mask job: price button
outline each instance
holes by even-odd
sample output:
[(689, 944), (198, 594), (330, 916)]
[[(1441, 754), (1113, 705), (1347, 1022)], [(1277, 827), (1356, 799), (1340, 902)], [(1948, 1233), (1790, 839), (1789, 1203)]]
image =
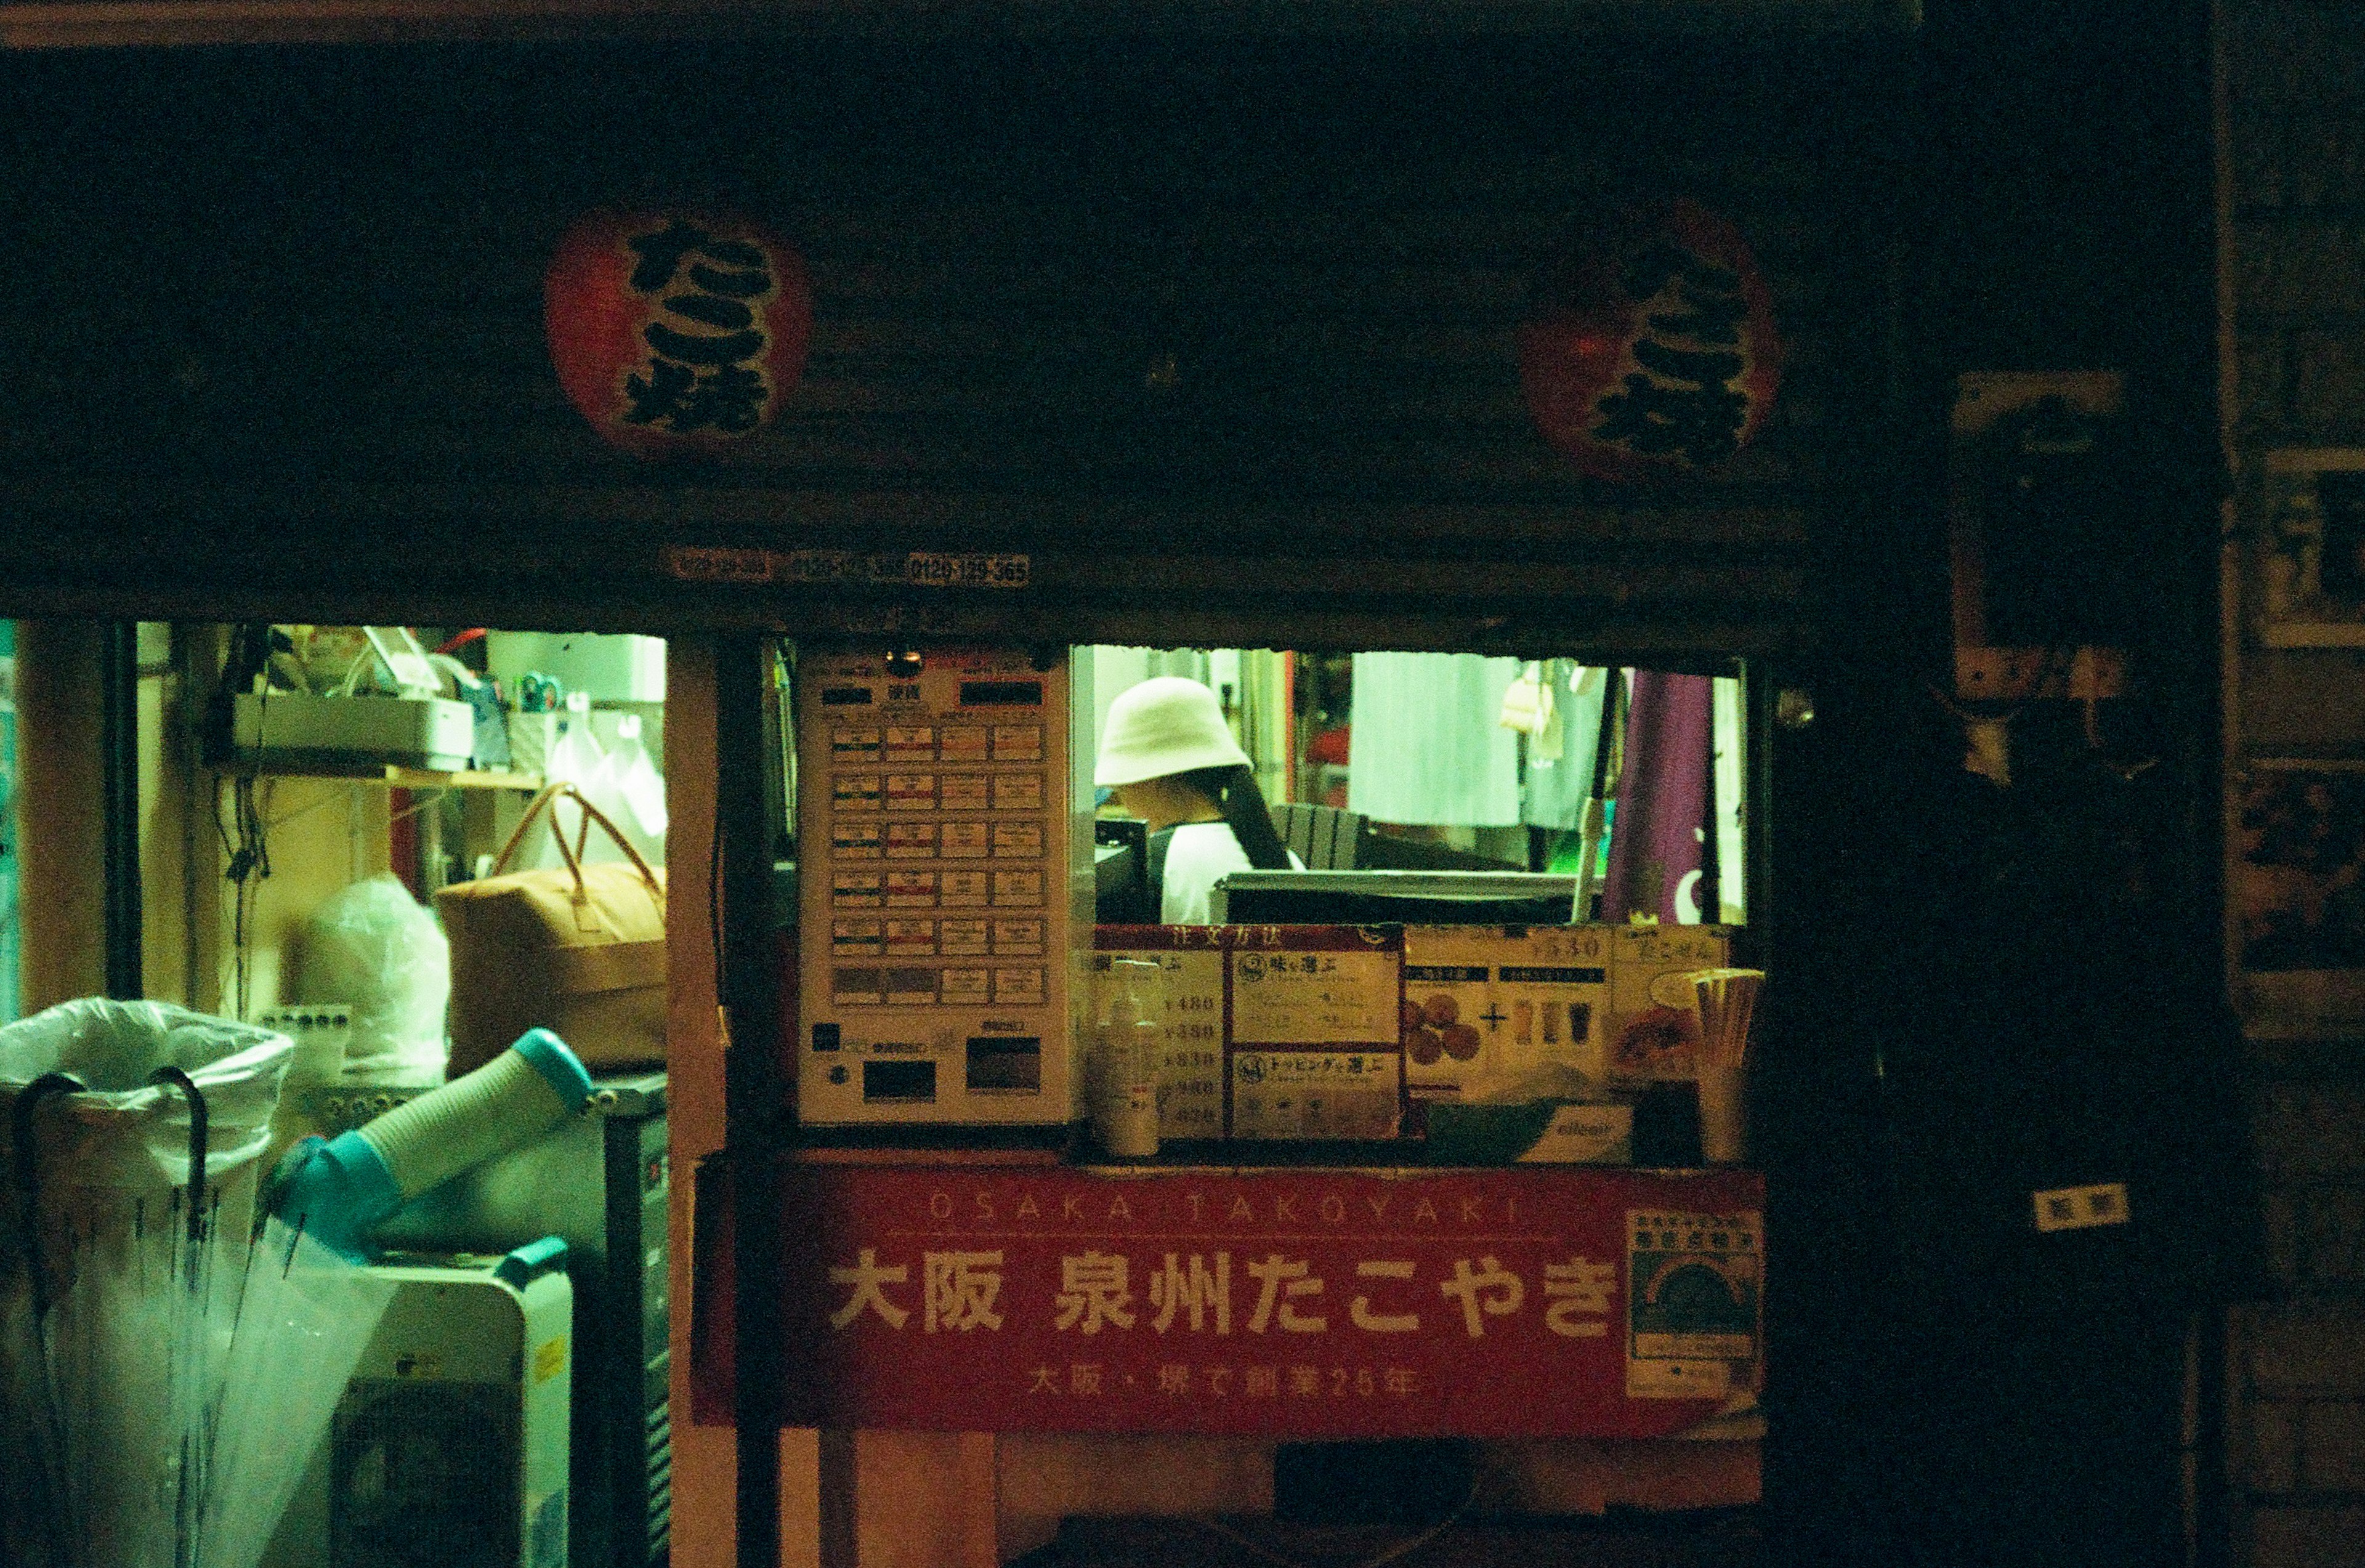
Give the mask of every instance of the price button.
[(947, 957), (982, 956), (989, 951), (990, 924), (985, 919), (946, 919), (939, 924), (939, 949)]
[(939, 757), (945, 763), (970, 763), (985, 761), (989, 755), (990, 732), (982, 726), (948, 726), (941, 730)]
[(888, 874), (885, 879), (885, 905), (891, 908), (933, 908), (936, 902), (936, 874), (932, 871), (897, 870)]
[(886, 857), (900, 859), (930, 858), (936, 854), (937, 844), (937, 825), (932, 823), (897, 822), (886, 825)]
[(832, 905), (837, 908), (878, 908), (881, 902), (881, 879), (878, 872), (852, 871), (835, 871), (833, 875)]
[(1039, 968), (998, 968), (993, 970), (993, 1001), (998, 1004), (1021, 1005), (1040, 1005), (1046, 1001), (1045, 970)]
[(998, 858), (1040, 858), (1044, 847), (1044, 830), (1040, 823), (997, 823), (993, 828), (993, 854)]

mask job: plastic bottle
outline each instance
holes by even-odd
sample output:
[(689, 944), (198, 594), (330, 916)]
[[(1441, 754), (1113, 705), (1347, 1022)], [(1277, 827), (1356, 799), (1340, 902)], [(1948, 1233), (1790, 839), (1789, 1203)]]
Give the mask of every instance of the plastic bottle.
[(1100, 1027), (1096, 1048), (1094, 1132), (1105, 1154), (1119, 1159), (1147, 1159), (1158, 1154), (1160, 1139), (1157, 1100), (1164, 1032), (1160, 969), (1156, 963), (1139, 959), (1117, 958), (1113, 960), (1107, 1019)]

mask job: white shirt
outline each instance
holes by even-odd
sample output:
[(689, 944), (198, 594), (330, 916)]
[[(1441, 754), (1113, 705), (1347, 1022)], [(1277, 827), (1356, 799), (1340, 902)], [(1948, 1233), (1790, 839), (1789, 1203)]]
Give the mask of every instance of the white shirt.
[[(1212, 924), (1211, 894), (1215, 882), (1227, 874), (1253, 868), (1227, 823), (1218, 821), (1179, 824), (1171, 831), (1163, 868), (1161, 922), (1170, 924)], [(1305, 869), (1303, 862), (1293, 852), (1290, 857), (1293, 868)]]

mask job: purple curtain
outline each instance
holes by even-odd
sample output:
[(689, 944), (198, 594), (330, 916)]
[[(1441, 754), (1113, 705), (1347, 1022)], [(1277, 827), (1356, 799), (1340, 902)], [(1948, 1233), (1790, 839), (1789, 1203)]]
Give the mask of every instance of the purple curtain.
[(1635, 671), (1602, 902), (1602, 919), (1622, 924), (1631, 913), (1655, 914), (1665, 924), (1714, 920), (1718, 912), (1711, 848), (1704, 830), (1709, 819), (1713, 706), (1711, 678)]

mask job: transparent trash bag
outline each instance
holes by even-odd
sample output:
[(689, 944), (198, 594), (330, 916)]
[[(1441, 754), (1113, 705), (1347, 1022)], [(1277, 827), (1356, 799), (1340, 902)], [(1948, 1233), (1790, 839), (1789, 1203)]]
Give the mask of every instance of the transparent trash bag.
[(0, 1470), (25, 1482), (0, 1488), (0, 1557), (39, 1565), (178, 1568), (188, 1563), (208, 1406), (217, 1397), (239, 1286), (247, 1264), (258, 1167), (293, 1046), (286, 1035), (156, 1002), (81, 999), (0, 1029)]

